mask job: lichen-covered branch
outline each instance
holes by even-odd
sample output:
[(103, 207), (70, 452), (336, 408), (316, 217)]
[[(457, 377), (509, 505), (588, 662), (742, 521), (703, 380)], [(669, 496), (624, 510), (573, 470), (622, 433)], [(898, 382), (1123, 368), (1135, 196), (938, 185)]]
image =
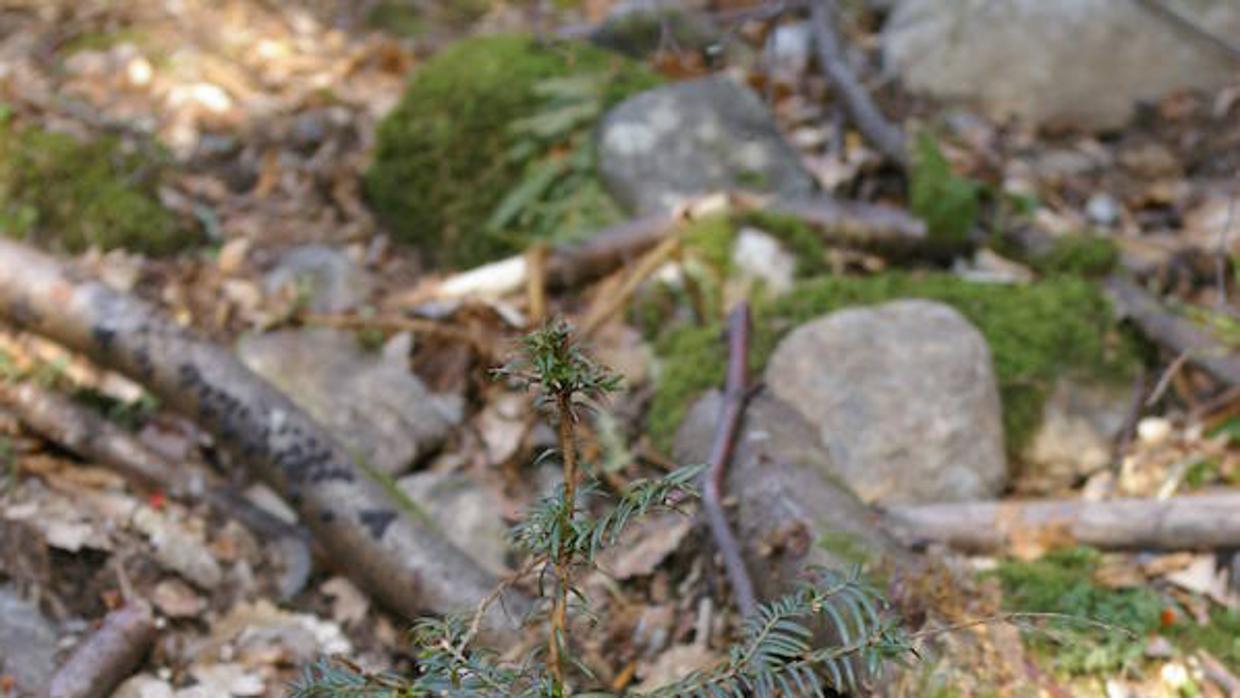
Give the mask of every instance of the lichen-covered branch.
[[(277, 390), (243, 366), (232, 353), (196, 336), (142, 301), (114, 291), (46, 255), (18, 243), (0, 239), (0, 316), (23, 328), (62, 343), (142, 383), (169, 405), (194, 419), (296, 508), (303, 522), (326, 550), (330, 563), (338, 567), (386, 605), (410, 617), (427, 612), (442, 613), (472, 609), (498, 582), (463, 551), (450, 544), (428, 521), (401, 515), (401, 508), (379, 483), (374, 482), (325, 430)], [(529, 601), (513, 590), (488, 615), (483, 634), (497, 640), (513, 632)]]

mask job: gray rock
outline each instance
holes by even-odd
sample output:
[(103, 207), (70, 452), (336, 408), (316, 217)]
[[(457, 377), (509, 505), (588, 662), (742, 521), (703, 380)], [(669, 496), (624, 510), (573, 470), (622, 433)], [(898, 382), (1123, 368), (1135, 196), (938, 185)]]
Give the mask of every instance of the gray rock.
[(383, 472), (397, 475), (438, 446), (459, 417), (458, 398), (432, 395), (408, 369), (406, 356), (387, 356), (363, 352), (352, 334), (322, 327), (245, 336), (237, 343), (238, 356), (248, 367), (275, 385), (338, 438), (343, 445)]
[(500, 576), (511, 572), (506, 563), (508, 533), (509, 529), (502, 517), (502, 505), (495, 495), (472, 480), (468, 475), (461, 473), (434, 471), (423, 471), (400, 479), (397, 484), (413, 501), (424, 508), (449, 541), (468, 553), (487, 569)]
[[(880, 515), (863, 504), (836, 476), (830, 457), (820, 444), (815, 431), (794, 409), (764, 393), (749, 401), (728, 470), (727, 492), (739, 500), (735, 515), (736, 531), (758, 594), (768, 600), (789, 591), (807, 565), (839, 570), (859, 564), (879, 564), (901, 560), (905, 553), (880, 524)], [(677, 433), (674, 454), (679, 463), (704, 462), (708, 457), (723, 401), (716, 391), (704, 395), (691, 409)]]
[(905, 503), (966, 500), (996, 496), (1005, 485), (1007, 473), (999, 397), (989, 349), (980, 332), (955, 310), (943, 304), (920, 300), (901, 300), (877, 306), (842, 310), (807, 323), (792, 332), (775, 348), (764, 377), (771, 392), (798, 410), (817, 431), (843, 480), (866, 502)]
[(603, 119), (598, 132), (599, 170), (607, 187), (616, 200), (639, 215), (669, 210), (689, 197), (728, 188), (737, 188), (773, 192), (791, 197), (809, 194), (814, 190), (814, 181), (802, 166), (798, 155), (780, 135), (771, 114), (755, 93), (725, 77), (711, 77), (664, 86), (635, 96), (613, 108)]
[(714, 44), (721, 34), (719, 27), (704, 13), (693, 8), (687, 8), (682, 0), (623, 0), (613, 7), (606, 18), (590, 35), (591, 41), (607, 48), (636, 57), (645, 57), (661, 49), (678, 50), (705, 50)]
[(1131, 400), (1130, 390), (1122, 386), (1091, 383), (1070, 379), (1060, 379), (1044, 405), (1042, 420), (1032, 439), (1019, 456), (1025, 468), (1051, 478), (1071, 479), (1088, 475), (1106, 466), (1111, 462), (1113, 445), (1127, 421)]
[(9, 587), (0, 585), (0, 675), (10, 675), (15, 681), (16, 695), (39, 695), (50, 679), (56, 667), (57, 633), (52, 623), (44, 617), (35, 605), (24, 600)]
[[(1036, 123), (1099, 129), (1119, 127), (1129, 118), (1137, 101), (1155, 99), (1181, 89), (1221, 87), (1234, 78), (1234, 62), (1225, 52), (1186, 33), (1137, 3), (1112, 0), (904, 0), (897, 4), (882, 33), (884, 61), (912, 90), (940, 97), (957, 97), (977, 101), (996, 117), (1018, 116)], [(1230, 0), (1193, 0), (1173, 3), (1177, 10), (1222, 37), (1240, 35), (1240, 4)]]
[(319, 313), (334, 313), (346, 311), (364, 302), (371, 291), (371, 281), (367, 273), (362, 269), (345, 253), (322, 245), (312, 244), (294, 248), (285, 252), (271, 271), (265, 276), (264, 284), (266, 291), (272, 294), (291, 291), (296, 294), (305, 293), (307, 306), (311, 311)]

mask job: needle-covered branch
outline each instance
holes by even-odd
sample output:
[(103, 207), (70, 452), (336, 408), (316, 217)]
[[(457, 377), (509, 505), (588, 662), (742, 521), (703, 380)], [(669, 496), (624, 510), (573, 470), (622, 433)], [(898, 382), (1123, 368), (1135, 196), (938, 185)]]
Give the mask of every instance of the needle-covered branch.
[[(242, 365), (231, 352), (196, 336), (146, 303), (113, 290), (45, 254), (15, 242), (0, 240), (0, 316), (27, 330), (46, 336), (142, 383), (167, 404), (194, 419), (296, 508), (301, 518), (327, 552), (330, 561), (386, 605), (412, 618), (425, 612), (444, 613), (472, 609), (498, 582), (424, 519), (406, 514), (381, 485), (373, 481), (330, 435), (283, 394)], [(510, 638), (529, 601), (513, 590), (488, 615), (485, 630), (490, 639)]]

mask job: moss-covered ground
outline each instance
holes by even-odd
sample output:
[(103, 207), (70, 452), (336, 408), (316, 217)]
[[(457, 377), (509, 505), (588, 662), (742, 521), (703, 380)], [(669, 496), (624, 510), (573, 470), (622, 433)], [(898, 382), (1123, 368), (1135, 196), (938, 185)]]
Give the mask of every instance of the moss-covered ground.
[[(1138, 363), (1139, 346), (1115, 325), (1108, 303), (1095, 284), (1065, 275), (1026, 285), (977, 284), (940, 272), (893, 272), (869, 277), (823, 276), (801, 280), (792, 291), (772, 302), (762, 301), (755, 305), (755, 329), (751, 359), (752, 371), (761, 372), (778, 339), (797, 325), (821, 315), (849, 306), (872, 305), (900, 298), (920, 298), (938, 301), (954, 307), (980, 329), (991, 349), (1003, 404), (1003, 417), (1009, 451), (1016, 454), (1026, 444), (1040, 420), (1045, 399), (1059, 376), (1081, 374), (1100, 379), (1129, 380)], [(725, 360), (719, 325), (681, 328), (662, 334), (655, 347), (663, 363), (649, 417), (649, 428), (657, 443), (668, 444), (678, 424), (694, 398), (703, 391), (722, 384)]]
[(1104, 559), (1098, 551), (1083, 547), (1055, 550), (1035, 561), (1003, 561), (992, 574), (1002, 583), (1006, 608), (1012, 612), (1059, 615), (1064, 618), (1031, 621), (1027, 640), (1058, 670), (1070, 674), (1111, 672), (1134, 667), (1143, 661), (1145, 648), (1152, 635), (1163, 635), (1182, 652), (1206, 650), (1232, 668), (1240, 667), (1240, 612), (1221, 608), (1211, 609), (1207, 623), (1199, 624), (1171, 597), (1148, 585), (1118, 588), (1105, 586), (1096, 580)]
[[(614, 221), (621, 213), (592, 176), (592, 118), (624, 98), (659, 83), (661, 79), (638, 63), (594, 46), (577, 43), (540, 43), (527, 36), (507, 35), (462, 40), (416, 69), (398, 107), (381, 123), (377, 133), (375, 159), (366, 176), (367, 197), (399, 238), (419, 246), (444, 263), (460, 266), (474, 265), (518, 252), (535, 239), (553, 234), (563, 226), (594, 227)], [(587, 91), (596, 85), (597, 93), (548, 112), (548, 103), (575, 90)], [(524, 221), (517, 211), (499, 211), (502, 203), (514, 208), (556, 204), (556, 208)], [(572, 191), (555, 191), (558, 183)]]
[(93, 246), (105, 249), (122, 248), (150, 254), (170, 253), (197, 242), (199, 236), (176, 215), (163, 207), (158, 199), (157, 188), (163, 163), (150, 152), (129, 151), (117, 138), (103, 137), (86, 142), (69, 135), (5, 123), (0, 124), (0, 228), (5, 234), (30, 241), (50, 249), (78, 252)]

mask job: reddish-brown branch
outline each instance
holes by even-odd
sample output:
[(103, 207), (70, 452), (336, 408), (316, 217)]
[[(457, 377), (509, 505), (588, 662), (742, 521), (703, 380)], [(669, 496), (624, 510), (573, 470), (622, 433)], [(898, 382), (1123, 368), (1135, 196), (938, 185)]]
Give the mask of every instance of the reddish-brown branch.
[(49, 685), (47, 695), (51, 698), (102, 698), (111, 694), (114, 688), (133, 673), (155, 639), (156, 632), (151, 607), (143, 600), (131, 600), (124, 606), (108, 614), (98, 629), (79, 644), (67, 661), (57, 670)]
[(908, 164), (906, 139), (902, 130), (887, 120), (875, 103), (850, 66), (838, 27), (837, 16), (838, 9), (835, 0), (812, 0), (809, 4), (811, 12), (811, 26), (818, 51), (820, 67), (830, 80), (833, 89), (843, 102), (850, 119), (866, 139), (884, 156), (897, 163)]
[(703, 481), (702, 502), (707, 521), (722, 558), (739, 609), (746, 617), (756, 610), (757, 604), (753, 585), (745, 566), (740, 546), (732, 530), (722, 503), (727, 467), (737, 437), (737, 433), (748, 397), (748, 367), (750, 318), (748, 304), (742, 301), (730, 313), (728, 327), (729, 357), (722, 409)]

